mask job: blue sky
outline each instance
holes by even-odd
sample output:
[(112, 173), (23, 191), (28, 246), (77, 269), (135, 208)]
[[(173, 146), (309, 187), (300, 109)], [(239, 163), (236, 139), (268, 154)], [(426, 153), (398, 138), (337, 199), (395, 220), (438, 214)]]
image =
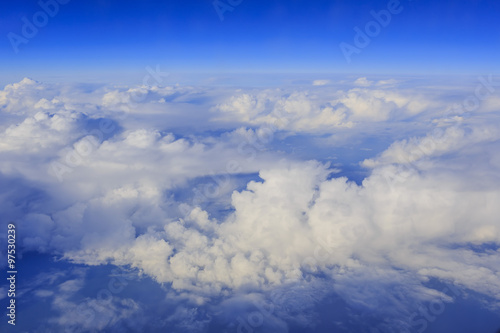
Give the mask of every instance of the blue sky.
[(398, 14), (392, 15), (391, 21), (360, 54), (355, 54), (350, 65), (346, 62), (339, 47), (340, 42), (353, 43), (355, 25), (364, 30), (364, 25), (374, 19), (369, 12), (387, 9), (388, 1), (243, 1), (231, 11), (226, 11), (222, 22), (211, 1), (72, 1), (60, 6), (59, 12), (26, 44), (21, 44), (19, 53), (15, 54), (6, 35), (11, 32), (21, 35), (23, 15), (30, 20), (41, 8), (34, 0), (5, 3), (2, 12), (1, 71), (7, 73), (48, 75), (95, 73), (107, 72), (110, 76), (126, 72), (135, 73), (148, 64), (160, 64), (171, 72), (303, 72), (340, 73), (469, 74), (479, 72), (497, 72), (500, 53), (500, 28), (496, 22), (500, 4), (495, 1), (452, 1), (402, 0), (400, 6), (404, 9)]

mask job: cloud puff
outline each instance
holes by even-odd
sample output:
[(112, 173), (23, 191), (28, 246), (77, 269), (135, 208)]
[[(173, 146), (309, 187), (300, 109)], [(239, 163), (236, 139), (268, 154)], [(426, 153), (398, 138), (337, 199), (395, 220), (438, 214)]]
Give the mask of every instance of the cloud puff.
[(78, 120), (82, 118), (81, 115), (64, 113), (52, 114), (43, 111), (35, 113), (32, 117), (28, 117), (19, 124), (10, 126), (0, 135), (0, 151), (16, 151), (25, 153), (38, 152), (47, 148), (64, 145), (66, 140), (75, 139), (81, 133), (81, 129), (76, 126)]
[(42, 88), (40, 83), (34, 80), (27, 78), (25, 78), (18, 83), (8, 84), (0, 93), (0, 105), (2, 105), (2, 110), (7, 112), (16, 113), (25, 113), (27, 108), (34, 106), (39, 101), (40, 91)]
[(322, 86), (330, 84), (331, 82), (330, 80), (326, 80), (322, 79), (324, 80), (314, 80), (313, 82), (313, 86)]
[(370, 81), (365, 77), (360, 77), (362, 78), (359, 78), (354, 81), (354, 85), (358, 86), (367, 87), (372, 85), (373, 83), (374, 82)]

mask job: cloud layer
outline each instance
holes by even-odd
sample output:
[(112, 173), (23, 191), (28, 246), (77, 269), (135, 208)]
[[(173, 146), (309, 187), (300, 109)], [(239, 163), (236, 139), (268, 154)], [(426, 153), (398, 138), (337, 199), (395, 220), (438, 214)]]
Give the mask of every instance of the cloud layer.
[[(452, 113), (454, 102), (445, 86), (439, 91), (398, 81), (360, 78), (347, 83), (315, 79), (309, 87), (270, 89), (241, 89), (186, 87), (131, 87), (50, 85), (27, 79), (7, 86), (0, 93), (0, 113), (5, 121), (0, 126), (0, 207), (8, 220), (17, 222), (20, 248), (25, 252), (47, 253), (87, 266), (110, 264), (132, 268), (162, 285), (167, 299), (185, 302), (200, 308), (180, 307), (165, 318), (164, 327), (188, 325), (199, 332), (217, 324), (237, 330), (246, 325), (254, 329), (286, 331), (293, 325), (312, 328), (320, 321), (315, 307), (333, 294), (351, 311), (346, 318), (364, 317), (358, 321), (365, 327), (386, 325), (408, 331), (423, 325), (420, 308), (429, 303), (449, 304), (465, 293), (477, 295), (487, 307), (497, 309), (500, 301), (500, 223), (500, 149), (498, 97), (494, 94), (470, 114), (457, 116)], [(86, 301), (85, 306), (101, 316), (91, 323), (77, 313), (69, 295), (83, 290), (84, 272), (47, 291), (37, 289), (37, 296), (50, 299), (55, 316), (51, 324), (101, 330), (119, 325), (141, 315), (141, 305), (132, 298), (116, 298), (105, 312), (98, 310), (99, 304)], [(361, 183), (336, 174), (350, 166), (337, 148), (343, 145), (357, 148), (358, 164), (368, 174)], [(377, 152), (362, 149), (364, 140), (379, 135), (395, 139)], [(313, 151), (312, 141), (322, 146), (315, 160), (304, 160), (286, 145)], [(249, 321), (247, 314), (256, 303), (266, 307), (258, 312), (266, 319)], [(294, 144), (293, 137), (308, 137), (308, 147)], [(334, 327), (349, 330), (341, 320)], [(447, 293), (435, 283), (448, 285)], [(338, 163), (325, 162), (333, 157)]]

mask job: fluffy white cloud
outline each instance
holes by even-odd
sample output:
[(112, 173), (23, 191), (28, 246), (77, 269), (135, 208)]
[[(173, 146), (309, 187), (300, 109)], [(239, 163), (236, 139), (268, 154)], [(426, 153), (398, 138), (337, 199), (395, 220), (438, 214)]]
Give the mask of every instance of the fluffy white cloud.
[[(104, 256), (122, 264), (130, 264), (143, 270), (161, 282), (171, 282), (173, 288), (180, 290), (196, 290), (205, 294), (218, 293), (225, 287), (236, 288), (251, 285), (255, 288), (267, 288), (294, 280), (306, 272), (326, 271), (332, 276), (332, 284), (341, 290), (345, 275), (350, 276), (345, 282), (352, 286), (352, 278), (364, 283), (380, 278), (370, 276), (377, 270), (393, 283), (403, 283), (408, 277), (416, 281), (410, 293), (416, 295), (427, 289), (417, 282), (433, 277), (441, 278), (479, 292), (500, 297), (500, 278), (494, 271), (500, 259), (495, 252), (477, 253), (467, 247), (471, 244), (500, 243), (500, 230), (496, 218), (500, 212), (495, 204), (500, 198), (499, 184), (482, 189), (475, 186), (489, 179), (489, 174), (463, 179), (461, 172), (450, 172), (443, 178), (443, 162), (436, 157), (419, 169), (399, 169), (395, 166), (385, 164), (378, 167), (359, 186), (342, 178), (325, 179), (330, 171), (325, 165), (313, 162), (293, 164), (261, 171), (262, 182), (250, 182), (245, 191), (233, 193), (232, 201), (235, 212), (223, 221), (210, 220), (206, 214), (197, 208), (184, 220), (166, 222), (162, 230), (158, 228), (130, 243), (127, 249)], [(83, 256), (78, 252), (69, 255), (84, 261), (95, 256), (95, 251)], [(369, 302), (362, 298), (369, 297), (352, 291), (353, 302)], [(156, 253), (144, 262), (137, 253)], [(453, 154), (452, 150), (443, 150), (441, 154)], [(477, 147), (484, 142), (470, 142)], [(422, 295), (433, 295), (431, 289)]]
[(365, 77), (360, 77), (362, 78), (359, 78), (354, 81), (354, 85), (358, 86), (367, 87), (372, 85), (373, 83), (374, 82), (370, 81)]
[(38, 82), (28, 78), (25, 78), (18, 83), (8, 84), (0, 93), (0, 105), (2, 106), (2, 110), (14, 113), (26, 113), (26, 109), (32, 107), (38, 103), (42, 88), (41, 84)]
[(446, 105), (432, 94), (423, 90), (403, 88), (396, 88), (397, 81), (391, 80), (381, 80), (375, 86), (365, 78), (360, 78), (354, 83), (354, 87), (349, 89), (339, 88), (335, 85), (324, 87), (324, 84), (315, 84), (311, 90), (263, 90), (255, 92), (241, 91), (216, 106), (212, 111), (221, 113), (215, 119), (226, 121), (237, 121), (255, 126), (270, 125), (282, 130), (310, 133), (326, 133), (343, 128), (348, 128), (367, 123), (380, 122), (391, 120), (402, 120), (417, 116), (429, 117), (428, 112), (435, 118), (437, 110), (444, 109)]
[(47, 148), (64, 145), (66, 140), (74, 140), (82, 131), (76, 126), (76, 122), (81, 119), (81, 115), (64, 113), (52, 114), (41, 111), (26, 119), (19, 124), (9, 126), (4, 132), (0, 134), (0, 151), (15, 151), (25, 153), (35, 153)]
[[(133, 267), (201, 306), (214, 297), (224, 297), (221, 308), (253, 301), (261, 296), (239, 298), (244, 291), (266, 294), (276, 291), (297, 293), (292, 299), (304, 299), (293, 309), (319, 301), (324, 291), (337, 293), (351, 306), (394, 318), (409, 317), (419, 304), (437, 299), (451, 303), (450, 296), (427, 283), (436, 278), (500, 301), (499, 255), (500, 227), (498, 223), (500, 191), (500, 143), (497, 112), (491, 110), (453, 122), (435, 93), (393, 87), (397, 81), (387, 80), (373, 83), (363, 78), (356, 81), (358, 87), (337, 89), (320, 85), (303, 90), (269, 89), (214, 91), (185, 87), (148, 87), (132, 88), (98, 87), (92, 93), (52, 87), (29, 80), (10, 85), (1, 92), (2, 114), (14, 115), (0, 130), (1, 207), (7, 216), (16, 218), (19, 226), (19, 245), (22, 249), (53, 254), (87, 265), (110, 263)], [(281, 139), (298, 132), (311, 137), (341, 131), (363, 137), (373, 123), (387, 128), (400, 121), (407, 131), (421, 131), (416, 136), (396, 141), (375, 157), (365, 152), (361, 163), (370, 173), (359, 185), (345, 177), (335, 177), (337, 170), (321, 161), (305, 161), (283, 150)], [(81, 289), (80, 277), (64, 283), (53, 303), (59, 312), (70, 311), (58, 320), (61, 325), (75, 324), (88, 329), (103, 329), (139, 312), (137, 303), (128, 299), (115, 300), (89, 327), (68, 295)], [(268, 325), (277, 331), (286, 331), (286, 322), (295, 317), (284, 311), (286, 295), (276, 305)], [(166, 320), (184, 325), (200, 314), (188, 308), (181, 308)], [(219, 131), (206, 133), (207, 127), (194, 128), (192, 133), (181, 132), (195, 114)], [(406, 122), (411, 116), (427, 122), (427, 133), (421, 132), (422, 124)], [(259, 173), (243, 187), (238, 177)], [(308, 306), (303, 306), (304, 318), (295, 321), (310, 322)], [(85, 306), (97, 313), (100, 304), (89, 302)], [(196, 105), (200, 95), (210, 101)], [(39, 292), (42, 299), (54, 294)], [(220, 208), (225, 214), (211, 214)]]

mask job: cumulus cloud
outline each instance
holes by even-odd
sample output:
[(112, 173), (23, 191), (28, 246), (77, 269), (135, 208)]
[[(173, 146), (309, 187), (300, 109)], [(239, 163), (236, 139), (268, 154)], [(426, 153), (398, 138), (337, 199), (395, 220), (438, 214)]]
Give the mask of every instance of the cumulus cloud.
[(255, 92), (241, 91), (215, 106), (212, 111), (217, 113), (216, 119), (227, 122), (232, 121), (258, 126), (268, 125), (282, 130), (305, 133), (325, 133), (344, 128), (350, 128), (376, 122), (410, 119), (420, 115), (425, 119), (435, 115), (447, 105), (428, 92), (408, 88), (400, 89), (395, 87), (397, 81), (387, 80), (380, 80), (377, 85), (373, 85), (365, 78), (357, 80), (354, 88), (346, 89), (315, 84), (310, 90), (286, 90), (282, 89), (272, 90), (263, 90)]
[(0, 102), (2, 106), (2, 110), (11, 113), (25, 113), (26, 109), (38, 103), (38, 98), (40, 95), (41, 86), (39, 82), (25, 77), (23, 80), (18, 83), (8, 84), (0, 93)]
[[(388, 318), (393, 328), (410, 329), (410, 318), (425, 302), (451, 302), (456, 299), (430, 283), (435, 280), (488, 297), (490, 307), (500, 304), (499, 256), (500, 228), (498, 224), (500, 189), (500, 162), (497, 111), (478, 113), (458, 123), (432, 120), (444, 119), (440, 113), (428, 115), (445, 102), (437, 101), (435, 95), (417, 98), (425, 92), (394, 88), (395, 80), (374, 84), (361, 77), (355, 86), (330, 91), (330, 86), (316, 85), (307, 90), (265, 89), (214, 91), (183, 87), (96, 88), (88, 93), (25, 80), (5, 87), (0, 96), (1, 114), (16, 115), (0, 130), (0, 178), (1, 209), (18, 224), (21, 250), (52, 254), (82, 265), (111, 264), (130, 267), (168, 287), (170, 300), (178, 297), (190, 301), (164, 317), (162, 324), (202, 331), (211, 321), (204, 311), (213, 304), (213, 318), (228, 325), (251, 325), (246, 314), (257, 304), (267, 304), (266, 329), (286, 332), (290, 323), (307, 328), (316, 320), (315, 306), (328, 295), (336, 295), (352, 310), (351, 317), (369, 312), (369, 318)], [(337, 175), (339, 167), (327, 164), (322, 153), (314, 160), (304, 160), (284, 150), (280, 141), (299, 133), (311, 137), (327, 135), (340, 130), (357, 133), (373, 123), (389, 127), (398, 121), (420, 133), (394, 142), (377, 154), (365, 150), (359, 162), (368, 174), (361, 183)], [(128, 318), (141, 317), (140, 303), (130, 298), (116, 298), (103, 309), (99, 301), (87, 301), (83, 309), (71, 298), (84, 289), (85, 272), (81, 271), (57, 287), (37, 290), (36, 298), (51, 299), (53, 308), (61, 315), (53, 321), (60, 326), (75, 325), (84, 330), (118, 328)], [(157, 119), (171, 119), (176, 124), (190, 124), (176, 110), (185, 107), (219, 130), (206, 133), (206, 126), (188, 133)], [(233, 308), (243, 321), (225, 318), (221, 313)], [(429, 122), (427, 126), (405, 124), (412, 116)], [(201, 107), (195, 101), (201, 96), (207, 99)], [(96, 313), (91, 322), (84, 313)]]
[(45, 112), (37, 112), (34, 116), (28, 117), (19, 124), (9, 126), (1, 135), (0, 140), (0, 151), (14, 151), (28, 153), (35, 152), (58, 145), (60, 146), (65, 144), (65, 140), (72, 139), (78, 136), (80, 129), (76, 127), (76, 122), (81, 119), (81, 115), (60, 113), (61, 114), (52, 114)]
[(354, 85), (358, 86), (367, 87), (372, 85), (373, 83), (374, 82), (370, 81), (365, 77), (360, 77), (362, 78), (359, 78), (354, 81)]

